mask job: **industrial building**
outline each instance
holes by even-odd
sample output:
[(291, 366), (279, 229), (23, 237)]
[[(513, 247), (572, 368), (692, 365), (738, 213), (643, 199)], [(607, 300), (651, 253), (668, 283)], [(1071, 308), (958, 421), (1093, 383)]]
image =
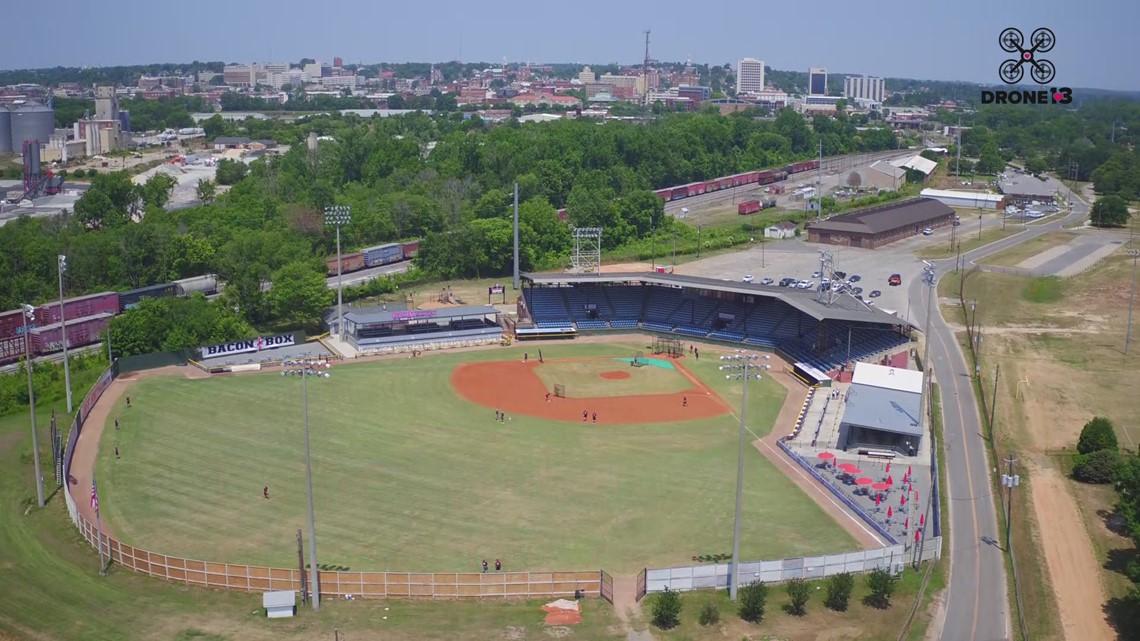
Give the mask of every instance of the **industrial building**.
[(737, 72), (737, 95), (752, 94), (757, 94), (764, 90), (765, 84), (765, 76), (764, 61), (754, 58), (744, 58), (738, 61)]
[(845, 451), (857, 448), (868, 448), (893, 451), (913, 457), (919, 450), (924, 434), (922, 404), (923, 376), (922, 372), (867, 363), (856, 363), (851, 384), (844, 399), (844, 409), (840, 422), (838, 446)]
[(906, 170), (885, 160), (879, 160), (868, 167), (858, 172), (861, 187), (889, 191), (897, 191), (906, 181)]
[(939, 163), (919, 155), (909, 157), (894, 160), (890, 163), (898, 168), (907, 169), (917, 172), (923, 175), (923, 181), (927, 179), (933, 174)]
[(827, 68), (809, 68), (808, 92), (808, 96), (827, 96)]
[(0, 153), (21, 153), (25, 141), (36, 141), (41, 145), (48, 143), (55, 132), (55, 116), (53, 107), (33, 102), (26, 102), (8, 107), (0, 106)]
[(849, 99), (856, 100), (865, 100), (882, 103), (885, 97), (885, 82), (883, 78), (870, 76), (845, 76), (844, 81), (844, 96)]
[(1023, 174), (1016, 174), (1008, 177), (1004, 177), (999, 180), (999, 188), (1004, 196), (1007, 204), (1027, 204), (1034, 201), (1041, 202), (1051, 202), (1055, 198), (1057, 191), (1056, 187), (1052, 182), (1029, 175)]
[(948, 206), (956, 208), (969, 208), (995, 210), (1002, 208), (1004, 197), (1001, 195), (978, 191), (923, 189), (920, 194), (921, 197), (934, 199)]
[(926, 228), (936, 228), (952, 224), (955, 217), (954, 210), (939, 201), (928, 198), (917, 198), (835, 216), (822, 221), (807, 224), (808, 242), (874, 249), (898, 240), (918, 235)]

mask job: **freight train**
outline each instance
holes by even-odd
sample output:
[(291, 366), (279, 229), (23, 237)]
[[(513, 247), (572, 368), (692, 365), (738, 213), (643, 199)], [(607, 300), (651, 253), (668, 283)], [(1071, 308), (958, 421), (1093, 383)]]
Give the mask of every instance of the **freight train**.
[[(367, 248), (359, 252), (341, 255), (340, 273), (344, 274), (368, 268), (391, 264), (409, 260), (418, 252), (420, 241), (416, 240), (402, 243), (390, 243), (373, 247)], [(329, 276), (337, 276), (337, 256), (327, 258), (327, 272)]]
[[(706, 181), (700, 181), (679, 186), (660, 189), (653, 192), (666, 202), (672, 202), (686, 198), (731, 188), (752, 185), (767, 185), (785, 180), (790, 176), (795, 174), (820, 169), (820, 160), (813, 160), (795, 163), (776, 169), (748, 172)], [(559, 209), (558, 214), (560, 220), (567, 220), (567, 209)]]
[(0, 365), (14, 362), (23, 357), (29, 348), (33, 357), (63, 351), (63, 333), (62, 318), (66, 316), (67, 345), (70, 349), (100, 342), (104, 331), (112, 318), (138, 305), (143, 298), (160, 298), (174, 296), (189, 296), (194, 293), (213, 294), (218, 290), (218, 281), (215, 275), (207, 275), (121, 292), (104, 292), (64, 300), (62, 313), (58, 301), (34, 307), (33, 318), (26, 321), (30, 345), (25, 344), (25, 320), (22, 310), (0, 313)]

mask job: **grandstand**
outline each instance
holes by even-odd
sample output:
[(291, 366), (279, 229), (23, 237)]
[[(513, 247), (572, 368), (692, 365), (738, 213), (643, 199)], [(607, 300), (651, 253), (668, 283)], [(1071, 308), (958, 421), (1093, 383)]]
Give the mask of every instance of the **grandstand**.
[(828, 301), (815, 292), (673, 274), (632, 272), (583, 274), (531, 273), (522, 275), (523, 295), (520, 305), (520, 318), (530, 316), (533, 326), (516, 329), (517, 338), (571, 337), (581, 331), (636, 329), (773, 349), (807, 378), (821, 379), (844, 364), (864, 360), (908, 344), (911, 326), (900, 319), (844, 294)]
[(348, 340), (359, 352), (382, 352), (429, 346), (452, 346), (501, 341), (503, 331), (498, 321), (498, 312), (494, 307), (480, 306), (464, 306), (425, 310), (389, 310), (386, 306), (363, 309), (354, 309), (344, 314), (346, 332)]

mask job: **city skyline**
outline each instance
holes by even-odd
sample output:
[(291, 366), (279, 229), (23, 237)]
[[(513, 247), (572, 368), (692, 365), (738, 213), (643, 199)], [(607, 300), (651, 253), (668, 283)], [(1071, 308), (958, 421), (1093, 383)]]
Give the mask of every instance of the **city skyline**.
[[(676, 16), (694, 14), (693, 5), (675, 0), (613, 4), (586, 0), (568, 11), (561, 5), (541, 6), (514, 0), (503, 0), (493, 14), (453, 0), (437, 1), (430, 15), (408, 5), (383, 6), (351, 0), (314, 11), (312, 5), (298, 1), (226, 3), (215, 0), (201, 0), (188, 15), (184, 5), (144, 3), (140, 0), (123, 0), (113, 12), (101, 11), (80, 0), (59, 0), (52, 9), (100, 37), (97, 41), (69, 36), (49, 44), (50, 30), (13, 29), (0, 44), (0, 64), (7, 69), (126, 65), (214, 60), (228, 62), (297, 61), (306, 56), (330, 62), (337, 55), (349, 63), (469, 61), (600, 64), (639, 64), (644, 54), (644, 29), (652, 29), (650, 51), (656, 60), (735, 66), (739, 58), (756, 57), (773, 69), (805, 71), (810, 67), (825, 67), (833, 74), (859, 74), (912, 79), (997, 83), (1000, 63), (1009, 56), (998, 47), (998, 35), (1005, 27), (1017, 27), (1027, 34), (1039, 27), (1050, 27), (1058, 39), (1049, 57), (1057, 67), (1056, 85), (1140, 91), (1140, 70), (1124, 63), (1140, 56), (1140, 46), (1128, 31), (1140, 16), (1140, 6), (1113, 0), (1094, 0), (1079, 5), (1053, 0), (995, 6), (978, 0), (966, 0), (951, 6), (928, 6), (919, 14), (884, 15), (832, 0), (805, 13), (792, 5), (727, 7), (722, 11), (704, 9), (700, 15), (732, 19), (678, 20)], [(9, 12), (10, 24), (45, 24), (36, 5), (18, 4)]]

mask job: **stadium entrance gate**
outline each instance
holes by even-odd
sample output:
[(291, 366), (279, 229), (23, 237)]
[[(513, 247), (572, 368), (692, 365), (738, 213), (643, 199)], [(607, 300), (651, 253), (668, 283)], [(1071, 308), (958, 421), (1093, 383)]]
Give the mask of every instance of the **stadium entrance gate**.
[(643, 568), (642, 572), (639, 572), (636, 578), (636, 585), (635, 602), (639, 602), (647, 595), (647, 569)]
[(603, 570), (600, 573), (600, 596), (612, 605), (614, 604), (613, 589), (613, 577)]

